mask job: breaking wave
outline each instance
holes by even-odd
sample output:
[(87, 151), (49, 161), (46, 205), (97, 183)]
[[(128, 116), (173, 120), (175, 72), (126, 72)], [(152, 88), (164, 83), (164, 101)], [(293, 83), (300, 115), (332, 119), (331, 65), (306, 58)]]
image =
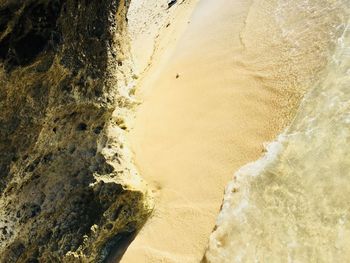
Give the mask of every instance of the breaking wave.
[[(273, 10), (274, 23), (280, 27), (280, 37), (287, 43), (295, 43), (287, 48), (292, 61), (295, 53), (306, 52), (304, 56), (309, 56), (309, 52), (319, 52), (319, 57), (325, 57), (327, 62), (318, 75), (311, 71), (305, 73), (303, 65), (293, 71), (308, 76), (309, 81), (302, 79), (309, 87), (291, 125), (273, 142), (267, 145), (265, 155), (259, 160), (243, 167), (236, 173), (232, 182), (227, 186), (222, 209), (218, 218), (216, 228), (211, 236), (205, 258), (207, 262), (231, 263), (236, 262), (348, 262), (350, 257), (350, 79), (350, 39), (349, 12), (350, 4), (347, 0), (341, 1), (307, 1), (254, 1), (250, 15), (266, 4)], [(246, 43), (249, 32), (244, 31), (242, 36)], [(288, 67), (294, 63), (286, 61)], [(326, 43), (324, 49), (319, 43)]]

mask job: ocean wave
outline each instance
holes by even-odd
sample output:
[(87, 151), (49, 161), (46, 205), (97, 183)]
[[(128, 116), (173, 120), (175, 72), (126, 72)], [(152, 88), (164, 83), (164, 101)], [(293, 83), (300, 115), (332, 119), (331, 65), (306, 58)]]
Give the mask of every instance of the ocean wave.
[[(347, 262), (350, 257), (350, 207), (348, 203), (350, 196), (350, 46), (349, 20), (349, 4), (345, 1), (313, 1), (283, 1), (284, 5), (277, 5), (280, 16), (275, 21), (286, 30), (281, 30), (282, 37), (288, 38), (289, 42), (302, 39), (305, 43), (318, 37), (328, 37), (330, 41), (322, 40), (326, 43), (335, 43), (334, 46), (325, 44), (327, 63), (314, 82), (302, 102), (291, 125), (273, 142), (266, 146), (266, 152), (262, 158), (241, 168), (234, 176), (233, 180), (226, 188), (222, 209), (217, 220), (216, 228), (210, 238), (209, 247), (205, 256), (205, 261), (214, 263), (253, 262)], [(306, 10), (303, 19), (305, 25), (313, 25), (300, 34), (301, 25), (300, 21), (291, 19), (301, 10)], [(335, 17), (340, 18), (335, 25), (325, 28), (315, 23), (315, 18), (329, 21)], [(295, 46), (301, 52), (306, 52), (308, 48)], [(331, 25), (326, 23), (320, 25)], [(289, 17), (289, 21), (284, 20)]]

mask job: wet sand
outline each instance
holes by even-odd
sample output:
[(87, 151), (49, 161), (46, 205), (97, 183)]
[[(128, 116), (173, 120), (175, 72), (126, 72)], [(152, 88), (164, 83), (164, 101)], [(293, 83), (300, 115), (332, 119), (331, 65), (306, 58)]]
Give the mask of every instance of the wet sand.
[(151, 67), (139, 84), (137, 96), (143, 101), (137, 112), (134, 126), (129, 135), (137, 166), (141, 175), (149, 184), (155, 194), (155, 209), (153, 217), (149, 220), (131, 245), (122, 259), (122, 263), (164, 262), (175, 263), (199, 262), (203, 256), (209, 237), (215, 224), (215, 219), (220, 209), (225, 185), (231, 180), (234, 172), (241, 166), (260, 157), (263, 150), (263, 143), (272, 140), (283, 128), (282, 112), (285, 108), (281, 93), (265, 88), (264, 84), (239, 62), (239, 58), (244, 49), (240, 38), (249, 7), (247, 1), (217, 0), (201, 0), (197, 5), (184, 32), (171, 53), (164, 57), (151, 62)]

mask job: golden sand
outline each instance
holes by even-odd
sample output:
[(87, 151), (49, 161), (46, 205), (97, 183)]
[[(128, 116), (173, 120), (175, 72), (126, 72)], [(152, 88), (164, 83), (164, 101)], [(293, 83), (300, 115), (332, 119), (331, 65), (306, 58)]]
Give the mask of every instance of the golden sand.
[[(241, 35), (249, 7), (247, 1), (217, 0), (201, 0), (196, 6), (184, 32), (174, 45), (173, 49), (166, 49), (167, 55), (153, 60), (152, 65), (139, 84), (138, 96), (144, 103), (138, 108), (134, 127), (130, 133), (130, 138), (135, 157), (135, 161), (140, 173), (154, 191), (156, 202), (154, 214), (130, 246), (122, 260), (123, 263), (155, 263), (160, 262), (173, 263), (199, 262), (203, 256), (209, 237), (215, 224), (215, 219), (220, 209), (225, 185), (232, 179), (233, 172), (246, 163), (257, 159), (263, 151), (263, 143), (271, 140), (281, 131), (284, 122), (281, 118), (286, 109), (283, 94), (266, 88), (264, 83), (239, 62), (239, 58), (244, 49), (241, 40)], [(165, 33), (165, 43), (175, 35)]]

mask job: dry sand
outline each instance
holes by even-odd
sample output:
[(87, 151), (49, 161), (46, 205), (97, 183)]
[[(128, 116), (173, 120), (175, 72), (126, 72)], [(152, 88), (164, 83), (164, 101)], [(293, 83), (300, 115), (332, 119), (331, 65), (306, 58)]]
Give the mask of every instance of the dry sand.
[[(282, 128), (280, 116), (283, 107), (278, 94), (266, 88), (243, 67), (236, 59), (243, 49), (240, 39), (240, 35), (249, 7), (247, 1), (217, 0), (201, 0), (196, 6), (185, 31), (177, 30), (183, 33), (172, 49), (166, 49), (167, 55), (161, 56), (161, 51), (158, 59), (153, 58), (151, 67), (140, 82), (138, 96), (143, 102), (137, 113), (134, 127), (130, 133), (130, 138), (135, 157), (135, 161), (140, 173), (154, 191), (156, 204), (154, 214), (130, 246), (122, 260), (123, 263), (164, 262), (175, 263), (199, 262), (202, 257), (222, 202), (224, 187), (231, 179), (233, 174), (240, 166), (256, 159), (262, 154), (264, 142), (272, 140)], [(175, 34), (164, 33), (163, 43), (172, 38)]]

